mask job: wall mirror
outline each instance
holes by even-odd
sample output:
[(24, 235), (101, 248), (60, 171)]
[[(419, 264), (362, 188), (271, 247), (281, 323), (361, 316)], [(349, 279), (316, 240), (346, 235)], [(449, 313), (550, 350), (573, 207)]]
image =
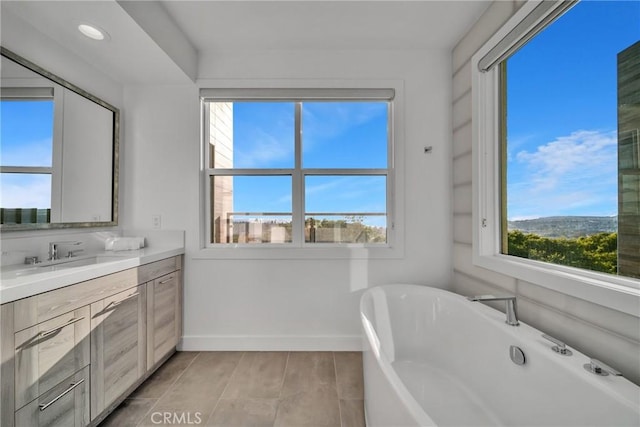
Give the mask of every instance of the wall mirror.
[(91, 94), (4, 48), (1, 48), (0, 121), (0, 231), (63, 228), (100, 227), (117, 225), (118, 201), (119, 110)]

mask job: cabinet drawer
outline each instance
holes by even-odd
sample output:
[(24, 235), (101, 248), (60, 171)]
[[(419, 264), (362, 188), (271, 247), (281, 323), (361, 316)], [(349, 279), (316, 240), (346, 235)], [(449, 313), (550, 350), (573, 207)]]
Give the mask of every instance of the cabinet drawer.
[(91, 404), (92, 418), (99, 414), (132, 386), (137, 380), (143, 376), (146, 368), (145, 352), (146, 348), (145, 333), (145, 286), (142, 285), (97, 302), (91, 305)]
[(74, 373), (90, 363), (90, 316), (89, 307), (86, 306), (21, 331), (15, 334), (15, 407), (19, 408), (30, 402)]
[(89, 366), (68, 377), (38, 398), (32, 401), (15, 413), (15, 427), (38, 427), (42, 426), (53, 427), (83, 427), (88, 425), (90, 421), (89, 396)]
[(133, 268), (76, 284), (20, 300), (14, 302), (14, 317), (15, 321), (14, 330), (18, 331), (37, 324), (62, 314), (90, 304), (94, 302), (137, 285), (137, 270)]
[(143, 265), (138, 268), (138, 283), (140, 284), (145, 283), (177, 270), (181, 268), (181, 257), (177, 256), (159, 261)]

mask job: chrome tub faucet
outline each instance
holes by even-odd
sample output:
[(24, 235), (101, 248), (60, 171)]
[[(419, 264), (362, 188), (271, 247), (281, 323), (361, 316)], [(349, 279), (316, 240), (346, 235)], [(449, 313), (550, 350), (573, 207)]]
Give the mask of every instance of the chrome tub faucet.
[(518, 326), (519, 322), (517, 316), (517, 311), (516, 296), (502, 296), (498, 297), (491, 295), (481, 295), (479, 296), (466, 297), (470, 301), (478, 301), (482, 302), (491, 301), (506, 301), (506, 324), (513, 326)]

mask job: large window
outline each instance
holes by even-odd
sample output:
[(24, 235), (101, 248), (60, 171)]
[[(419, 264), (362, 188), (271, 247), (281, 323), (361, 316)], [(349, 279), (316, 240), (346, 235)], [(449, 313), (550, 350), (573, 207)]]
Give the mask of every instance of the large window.
[[(625, 311), (633, 310), (634, 301), (621, 294), (615, 297), (605, 292), (612, 284), (630, 286), (637, 295), (640, 273), (640, 150), (638, 134), (640, 126), (640, 98), (637, 83), (640, 79), (640, 3), (626, 1), (528, 2), (473, 58), (474, 123), (475, 135), (474, 155), (478, 166), (474, 182), (477, 203), (474, 209), (474, 261), (479, 265), (529, 281), (601, 303), (605, 294), (609, 304)], [(597, 285), (588, 290), (584, 284)]]
[(202, 90), (204, 125), (207, 246), (229, 245), (272, 244), (295, 246), (326, 244), (353, 245), (388, 245), (391, 228), (390, 210), (391, 156), (392, 90), (276, 90), (262, 91), (240, 90), (230, 91)]
[(640, 3), (625, 1), (584, 1), (578, 3), (500, 64), (503, 95), (503, 176), (505, 213), (502, 218), (503, 253), (516, 256), (613, 274), (640, 277), (640, 211), (638, 201), (640, 171), (637, 134), (640, 126), (640, 101), (638, 82), (640, 75)]

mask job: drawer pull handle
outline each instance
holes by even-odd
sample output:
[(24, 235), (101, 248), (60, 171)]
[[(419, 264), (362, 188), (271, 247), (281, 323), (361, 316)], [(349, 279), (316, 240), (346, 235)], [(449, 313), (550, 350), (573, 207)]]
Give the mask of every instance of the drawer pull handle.
[(173, 280), (174, 277), (172, 276), (164, 280), (159, 282), (158, 284), (164, 284), (169, 282)]
[(79, 318), (74, 318), (70, 320), (66, 323), (57, 327), (40, 333), (40, 337), (45, 337), (52, 334), (56, 333), (65, 327), (73, 324), (79, 322), (79, 321), (84, 319), (84, 316)]
[(113, 301), (106, 306), (109, 307), (115, 307), (128, 300), (138, 296), (140, 294), (138, 293), (134, 293), (118, 301)]
[(64, 391), (56, 397), (49, 402), (45, 404), (40, 404), (39, 407), (40, 411), (43, 411), (70, 392), (85, 381), (85, 379), (84, 378), (79, 381), (74, 383), (71, 383), (69, 387)]

